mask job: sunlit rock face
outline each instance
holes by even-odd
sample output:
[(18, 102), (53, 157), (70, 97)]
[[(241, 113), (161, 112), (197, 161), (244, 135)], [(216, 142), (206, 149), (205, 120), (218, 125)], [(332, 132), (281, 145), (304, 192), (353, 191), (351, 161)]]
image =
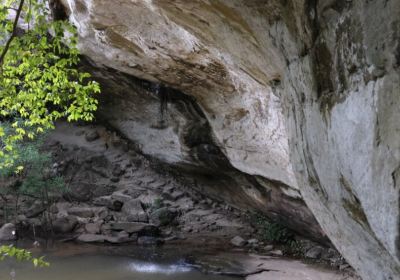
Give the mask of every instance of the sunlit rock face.
[(233, 165), (246, 173), (268, 177), (294, 187), (296, 183), (289, 160), (288, 144), (281, 105), (277, 96), (273, 94), (270, 84), (280, 78), (284, 63), (278, 54), (272, 53), (274, 43), (267, 37), (257, 37), (259, 31), (267, 35), (265, 28), (268, 24), (268, 17), (261, 21), (262, 11), (257, 12), (260, 16), (254, 19), (254, 31), (247, 20), (251, 18), (257, 1), (249, 1), (246, 13), (242, 15), (234, 8), (217, 1), (121, 1), (113, 5), (109, 1), (71, 1), (66, 4), (73, 11), (70, 18), (78, 27), (79, 33), (82, 37), (80, 49), (98, 65), (105, 65), (140, 78), (161, 82), (193, 96), (206, 114), (218, 142)]
[[(297, 0), (290, 1), (232, 0), (135, 0), (128, 1), (84, 0), (62, 0), (70, 19), (78, 27), (81, 51), (99, 68), (114, 69), (129, 75), (166, 85), (193, 97), (208, 122), (213, 140), (234, 167), (243, 172), (273, 181), (285, 186), (281, 191), (290, 196), (299, 197), (298, 190), (326, 233), (351, 264), (358, 270), (364, 279), (400, 279), (399, 246), (400, 131), (400, 42), (400, 2), (396, 0), (359, 1)], [(178, 137), (173, 148), (141, 139), (141, 148), (147, 153), (169, 163), (177, 164), (190, 161)], [(116, 128), (126, 132), (120, 121), (114, 121)]]

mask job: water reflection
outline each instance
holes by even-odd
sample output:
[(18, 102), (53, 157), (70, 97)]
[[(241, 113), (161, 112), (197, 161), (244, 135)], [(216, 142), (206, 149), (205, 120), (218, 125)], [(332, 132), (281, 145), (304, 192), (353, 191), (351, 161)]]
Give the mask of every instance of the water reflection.
[(51, 263), (50, 268), (43, 268), (35, 269), (31, 263), (20, 263), (10, 260), (6, 260), (0, 263), (0, 280), (109, 280), (205, 280), (232, 280), (237, 278), (203, 274), (198, 271), (181, 259), (182, 256), (165, 256), (164, 251), (147, 251), (140, 247), (131, 248), (129, 255), (122, 255), (118, 253), (107, 251), (98, 252), (94, 251), (80, 252), (73, 248), (64, 247), (56, 250), (37, 253), (41, 255), (46, 254), (46, 260)]
[(128, 269), (135, 272), (147, 273), (170, 274), (184, 273), (192, 271), (192, 269), (186, 265), (178, 264), (163, 265), (159, 264), (144, 262), (133, 262), (128, 265)]

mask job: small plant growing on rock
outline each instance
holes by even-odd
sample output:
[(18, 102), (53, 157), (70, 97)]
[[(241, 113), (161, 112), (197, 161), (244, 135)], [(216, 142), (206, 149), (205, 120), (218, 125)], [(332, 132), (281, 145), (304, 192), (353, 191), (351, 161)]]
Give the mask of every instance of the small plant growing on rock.
[(156, 198), (156, 200), (155, 198), (152, 206), (152, 210), (156, 210), (161, 208), (163, 206), (163, 202), (161, 198)]

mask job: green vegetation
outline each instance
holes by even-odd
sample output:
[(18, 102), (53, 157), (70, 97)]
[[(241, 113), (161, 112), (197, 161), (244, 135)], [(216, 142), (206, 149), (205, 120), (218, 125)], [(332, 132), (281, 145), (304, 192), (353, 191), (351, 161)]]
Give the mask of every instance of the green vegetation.
[(263, 215), (259, 213), (255, 213), (251, 215), (251, 219), (254, 225), (259, 231), (261, 233), (261, 237), (266, 241), (279, 243), (284, 244), (288, 244), (294, 242), (294, 233), (285, 227), (278, 223), (272, 222), (267, 218)]
[[(40, 149), (43, 144), (44, 134), (33, 140), (26, 140), (15, 145), (18, 150), (19, 156), (14, 163), (14, 165), (7, 168), (0, 169), (0, 178), (11, 183), (0, 188), (0, 196), (2, 197), (5, 220), (9, 220), (10, 215), (18, 216), (19, 196), (27, 196), (32, 198), (36, 201), (40, 201), (43, 209), (47, 209), (53, 202), (53, 198), (60, 195), (65, 190), (65, 186), (63, 178), (57, 174), (53, 174), (51, 170), (51, 157), (50, 153), (44, 152)], [(26, 168), (17, 174), (14, 171), (14, 166), (23, 166)], [(16, 201), (10, 203), (7, 199), (7, 195), (12, 194)]]
[(6, 258), (13, 258), (17, 260), (18, 261), (28, 261), (33, 263), (35, 267), (46, 267), (50, 266), (48, 262), (44, 261), (44, 257), (34, 258), (30, 252), (24, 249), (17, 248), (13, 246), (0, 246), (0, 261), (4, 260)]
[(153, 203), (152, 206), (152, 210), (156, 210), (161, 208), (163, 206), (163, 202), (161, 198), (155, 198)]
[[(19, 143), (27, 139), (33, 139), (46, 130), (54, 128), (54, 123), (57, 119), (65, 118), (69, 121), (83, 120), (88, 121), (93, 120), (93, 113), (97, 108), (97, 101), (93, 96), (100, 91), (99, 85), (90, 79), (90, 74), (76, 70), (79, 60), (79, 53), (76, 47), (77, 37), (75, 30), (67, 21), (57, 20), (51, 20), (50, 1), (30, 0), (0, 0), (0, 170), (14, 166), (16, 171), (22, 171), (23, 167), (20, 158), (20, 148)], [(6, 127), (6, 122), (12, 123), (10, 127)]]

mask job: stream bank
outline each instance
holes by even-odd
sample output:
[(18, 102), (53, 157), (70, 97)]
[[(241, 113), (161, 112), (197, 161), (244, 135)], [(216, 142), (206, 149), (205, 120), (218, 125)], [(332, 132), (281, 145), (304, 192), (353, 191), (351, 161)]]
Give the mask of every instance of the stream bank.
[(132, 244), (124, 246), (50, 242), (29, 248), (30, 244), (25, 241), (18, 244), (27, 248), (36, 255), (44, 255), (51, 264), (49, 268), (35, 270), (31, 265), (12, 262), (0, 263), (0, 279), (6, 278), (11, 270), (16, 275), (15, 279), (23, 280), (80, 279), (92, 280), (129, 279), (133, 277), (139, 280), (180, 279), (211, 280), (228, 280), (232, 279), (255, 280), (293, 280), (356, 280), (347, 273), (335, 271), (325, 266), (313, 264), (306, 264), (297, 260), (248, 253), (232, 250), (226, 250), (222, 254), (220, 248), (214, 247), (196, 247), (169, 245), (163, 247), (151, 246), (139, 246)]
[[(66, 182), (62, 193), (52, 193), (46, 206), (33, 197), (20, 197), (17, 207), (17, 215), (13, 218), (19, 239), (32, 239), (30, 244), (39, 241), (39, 245), (45, 243), (44, 238), (52, 237), (61, 242), (78, 242), (83, 249), (89, 243), (107, 246), (124, 245), (118, 248), (130, 248), (136, 245), (165, 248), (202, 248), (214, 252), (207, 257), (217, 261), (240, 258), (239, 267), (251, 268), (250, 271), (240, 271), (240, 275), (255, 279), (266, 273), (276, 276), (276, 272), (271, 266), (284, 267), (288, 264), (293, 264), (293, 270), (284, 272), (291, 276), (297, 268), (308, 276), (308, 266), (299, 260), (284, 259), (286, 256), (306, 259), (310, 263), (320, 263), (331, 266), (332, 275), (349, 276), (352, 272), (346, 262), (334, 248), (316, 243), (271, 223), (272, 230), (261, 226), (255, 216), (223, 201), (211, 198), (192, 186), (186, 177), (165, 170), (162, 165), (141, 155), (116, 133), (99, 124), (74, 125), (66, 123), (59, 123), (55, 131), (48, 135), (44, 144), (45, 150), (51, 152), (54, 161), (48, 174), (62, 176)], [(14, 229), (13, 224), (6, 224), (0, 231), (0, 239), (16, 239), (11, 233)], [(272, 240), (266, 240), (264, 230), (270, 230), (269, 238), (285, 239), (286, 244)], [(16, 205), (15, 197), (8, 195), (9, 205)], [(208, 270), (221, 273), (221, 268), (211, 266)], [(202, 268), (207, 267), (208, 260), (203, 258)], [(344, 273), (335, 272), (332, 268), (344, 270)]]

